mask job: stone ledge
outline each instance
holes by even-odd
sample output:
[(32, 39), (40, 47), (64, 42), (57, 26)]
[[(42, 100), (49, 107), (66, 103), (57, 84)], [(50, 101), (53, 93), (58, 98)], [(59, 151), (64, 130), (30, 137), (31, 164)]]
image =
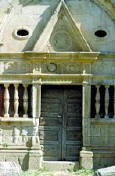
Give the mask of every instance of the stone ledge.
[(101, 119), (91, 119), (91, 125), (115, 125), (115, 119), (107, 118), (109, 119), (103, 119), (99, 118)]
[(18, 118), (10, 117), (8, 118), (0, 117), (0, 122), (28, 122), (33, 123), (33, 118), (22, 118), (24, 117), (20, 118), (22, 117)]

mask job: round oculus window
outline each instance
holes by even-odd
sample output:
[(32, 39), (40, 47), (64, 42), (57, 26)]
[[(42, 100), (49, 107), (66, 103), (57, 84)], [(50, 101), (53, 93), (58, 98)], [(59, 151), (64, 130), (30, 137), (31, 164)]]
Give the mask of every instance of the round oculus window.
[(30, 33), (28, 29), (24, 28), (19, 28), (15, 30), (14, 33), (13, 33), (15, 38), (21, 40), (27, 39), (29, 37)]
[(20, 36), (28, 36), (29, 35), (29, 31), (25, 29), (21, 29), (17, 30), (17, 35)]
[(107, 36), (107, 32), (104, 30), (98, 30), (95, 32), (95, 36), (99, 38), (103, 38)]

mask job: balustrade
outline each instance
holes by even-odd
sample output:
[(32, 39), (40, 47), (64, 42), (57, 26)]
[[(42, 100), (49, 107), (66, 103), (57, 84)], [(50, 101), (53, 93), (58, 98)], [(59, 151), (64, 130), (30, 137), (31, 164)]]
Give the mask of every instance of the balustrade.
[[(115, 118), (115, 86), (108, 86), (110, 85), (101, 86), (97, 85), (92, 87), (92, 102), (90, 103), (94, 104), (94, 106), (92, 105), (91, 107), (95, 107), (95, 109), (93, 108), (91, 110), (91, 117), (94, 118), (94, 117), (97, 118), (102, 118), (106, 119), (111, 118)], [(95, 86), (95, 90), (94, 88)], [(114, 88), (114, 92), (113, 90)]]
[[(2, 93), (0, 93), (3, 97), (3, 99), (1, 96), (0, 111), (1, 111), (0, 114), (1, 117), (8, 118), (12, 117), (17, 118), (21, 117), (26, 118), (31, 116), (29, 116), (30, 114), (30, 110), (32, 110), (31, 104), (32, 100), (31, 101), (32, 95), (30, 95), (30, 90), (32, 86), (25, 84), (24, 84), (20, 86), (20, 84), (14, 84), (13, 87), (13, 92), (10, 88), (11, 85), (10, 84), (6, 84), (2, 85), (4, 84), (0, 85), (0, 91), (2, 91)], [(11, 97), (12, 93), (14, 95), (12, 96)], [(14, 102), (11, 103), (11, 102), (12, 101)], [(5, 111), (4, 112), (4, 113), (1, 112)], [(13, 96), (13, 98), (13, 101), (12, 98)], [(29, 115), (28, 113), (29, 111)], [(12, 115), (13, 113), (13, 117)]]

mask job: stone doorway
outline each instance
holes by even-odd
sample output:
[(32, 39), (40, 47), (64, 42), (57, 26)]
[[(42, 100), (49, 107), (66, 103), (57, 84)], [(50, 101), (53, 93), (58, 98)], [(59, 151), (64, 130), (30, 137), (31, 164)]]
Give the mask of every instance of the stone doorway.
[(81, 150), (82, 144), (82, 86), (42, 86), (42, 100), (41, 107), (40, 128), (40, 140), (43, 152), (43, 154), (44, 160), (51, 161), (78, 161), (79, 159), (79, 151)]

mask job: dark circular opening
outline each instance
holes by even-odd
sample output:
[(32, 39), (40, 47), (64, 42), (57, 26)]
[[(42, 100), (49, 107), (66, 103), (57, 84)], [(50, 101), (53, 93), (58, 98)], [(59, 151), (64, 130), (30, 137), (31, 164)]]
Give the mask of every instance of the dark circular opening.
[(20, 36), (25, 36), (29, 35), (29, 32), (25, 29), (20, 29), (17, 31), (17, 35)]
[(95, 36), (102, 38), (106, 36), (107, 34), (107, 32), (103, 30), (98, 30), (95, 32)]

